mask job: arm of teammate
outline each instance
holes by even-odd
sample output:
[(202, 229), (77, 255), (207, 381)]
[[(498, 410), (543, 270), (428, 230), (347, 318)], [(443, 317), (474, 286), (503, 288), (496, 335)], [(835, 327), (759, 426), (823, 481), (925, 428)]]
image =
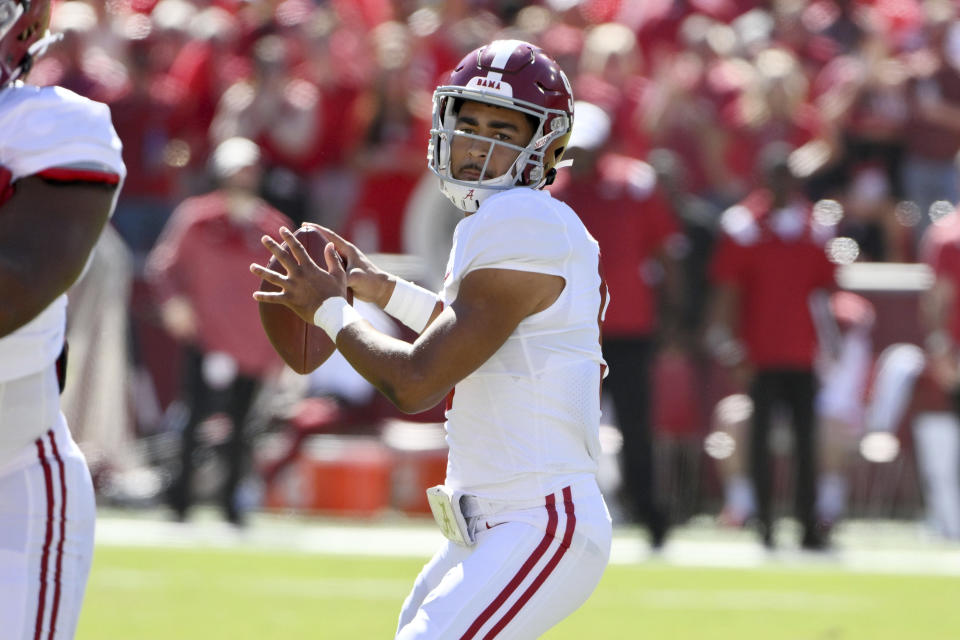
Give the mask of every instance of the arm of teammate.
[(920, 313), (921, 325), (927, 332), (924, 346), (933, 378), (943, 390), (952, 391), (960, 379), (955, 346), (951, 338), (949, 328), (950, 310), (953, 306), (956, 294), (953, 284), (948, 278), (937, 277), (929, 288), (920, 295)]
[[(548, 307), (556, 300), (565, 285), (562, 277), (542, 273), (486, 268), (473, 271), (464, 278), (455, 303), (442, 310), (413, 344), (383, 334), (364, 321), (348, 324), (336, 337), (337, 348), (353, 367), (402, 411), (414, 414), (434, 406), (461, 380), (477, 368), (499, 349), (523, 319)], [(289, 231), (282, 230), (286, 248), (265, 236), (264, 243), (288, 272), (284, 275), (266, 269), (259, 265), (250, 265), (254, 274), (282, 288), (279, 292), (254, 292), (257, 301), (284, 304), (309, 323), (316, 310), (328, 298), (345, 294), (347, 276), (334, 252), (334, 243), (328, 244), (324, 255), (330, 273), (318, 267)]]
[[(354, 245), (330, 229), (313, 223), (305, 223), (309, 226), (318, 230), (327, 241), (333, 244), (340, 256), (346, 261), (347, 285), (353, 292), (356, 298), (375, 304), (385, 310), (399, 278), (377, 267)], [(427, 327), (438, 317), (444, 305), (438, 300), (428, 322)]]
[(11, 197), (0, 206), (0, 300), (0, 339), (31, 321), (79, 278), (111, 210), (115, 185), (80, 182), (60, 183), (46, 180), (38, 176), (26, 176), (15, 183)]
[(728, 282), (715, 283), (708, 309), (708, 323), (704, 339), (707, 351), (719, 364), (729, 370), (733, 381), (740, 389), (747, 389), (753, 372), (746, 357), (746, 348), (737, 335), (739, 323), (740, 290), (738, 286)]
[(921, 326), (929, 333), (940, 332), (947, 333), (950, 315), (949, 311), (954, 303), (955, 295), (954, 287), (948, 278), (936, 277), (930, 287), (921, 294), (919, 307)]

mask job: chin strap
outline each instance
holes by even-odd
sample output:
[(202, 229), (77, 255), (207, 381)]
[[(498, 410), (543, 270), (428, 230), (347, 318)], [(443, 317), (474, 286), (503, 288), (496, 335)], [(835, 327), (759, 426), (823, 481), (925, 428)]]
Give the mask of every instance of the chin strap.
[(27, 75), (31, 69), (35, 60), (44, 54), (49, 46), (63, 38), (63, 33), (58, 33), (54, 34), (47, 31), (45, 35), (32, 44), (28, 49), (23, 60), (17, 70), (13, 73), (7, 83), (11, 84), (18, 79)]
[(39, 57), (44, 54), (50, 45), (63, 39), (64, 35), (61, 33), (52, 33), (48, 30), (44, 35), (30, 46), (27, 53), (33, 58)]
[(543, 186), (549, 186), (555, 181), (557, 174), (557, 170), (562, 168), (574, 166), (574, 159), (566, 159), (559, 162), (547, 172)]

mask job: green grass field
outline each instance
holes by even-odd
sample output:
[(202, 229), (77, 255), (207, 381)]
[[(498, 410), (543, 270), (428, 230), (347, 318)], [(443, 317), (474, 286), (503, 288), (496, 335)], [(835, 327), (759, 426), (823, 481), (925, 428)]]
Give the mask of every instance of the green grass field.
[[(245, 548), (217, 549), (99, 546), (96, 553), (77, 638), (81, 640), (140, 640), (391, 639), (398, 610), (424, 559), (334, 555)], [(953, 576), (863, 573), (817, 564), (806, 566), (769, 566), (747, 569), (717, 569), (675, 566), (654, 559), (643, 562), (611, 565), (594, 595), (584, 607), (545, 636), (548, 640), (617, 639), (846, 640), (955, 640), (960, 637), (960, 578)]]

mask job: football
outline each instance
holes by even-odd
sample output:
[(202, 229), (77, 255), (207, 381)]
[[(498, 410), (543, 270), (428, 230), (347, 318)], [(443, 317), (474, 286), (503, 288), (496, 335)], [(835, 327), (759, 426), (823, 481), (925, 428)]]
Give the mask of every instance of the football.
[[(326, 361), (336, 348), (323, 329), (304, 321), (284, 305), (259, 302), (259, 312), (262, 325), (271, 344), (287, 365), (299, 374), (305, 374), (314, 370)], [(317, 264), (325, 269), (323, 253), (326, 242), (318, 231), (309, 227), (300, 227), (294, 234)], [(279, 291), (280, 287), (261, 280), (260, 291)], [(272, 256), (267, 268), (281, 273), (285, 271)], [(348, 288), (347, 299), (352, 305), (353, 299), (352, 292)]]

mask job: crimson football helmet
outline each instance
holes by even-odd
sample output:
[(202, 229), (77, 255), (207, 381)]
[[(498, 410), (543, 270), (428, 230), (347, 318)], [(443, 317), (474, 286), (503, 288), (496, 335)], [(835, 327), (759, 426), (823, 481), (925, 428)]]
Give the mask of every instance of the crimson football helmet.
[[(437, 88), (433, 100), (433, 121), (428, 152), (428, 166), (441, 180), (440, 189), (458, 208), (468, 213), (476, 211), (484, 199), (497, 192), (519, 186), (538, 189), (552, 182), (570, 136), (573, 122), (574, 103), (570, 83), (556, 62), (536, 46), (519, 40), (498, 40), (469, 53), (452, 72), (448, 83)], [(470, 100), (519, 111), (537, 122), (534, 134), (524, 147), (456, 130), (457, 111), (462, 100)], [(490, 144), (486, 162), (494, 152), (494, 145), (500, 145), (518, 152), (518, 157), (509, 170), (501, 176), (485, 179), (486, 164), (477, 180), (462, 180), (452, 177), (450, 144), (457, 135), (481, 140)]]
[(0, 0), (0, 88), (6, 87), (29, 72), (35, 58), (42, 54), (46, 49), (59, 36), (52, 36), (48, 30), (50, 15), (50, 0)]

